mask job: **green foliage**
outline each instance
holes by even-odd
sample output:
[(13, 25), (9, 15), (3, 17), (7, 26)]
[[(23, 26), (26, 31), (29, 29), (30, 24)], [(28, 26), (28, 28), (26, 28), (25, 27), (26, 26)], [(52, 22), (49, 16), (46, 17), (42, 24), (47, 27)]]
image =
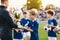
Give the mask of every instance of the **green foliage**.
[(34, 8), (39, 9), (42, 5), (42, 1), (40, 0), (27, 0), (27, 9), (31, 9)]

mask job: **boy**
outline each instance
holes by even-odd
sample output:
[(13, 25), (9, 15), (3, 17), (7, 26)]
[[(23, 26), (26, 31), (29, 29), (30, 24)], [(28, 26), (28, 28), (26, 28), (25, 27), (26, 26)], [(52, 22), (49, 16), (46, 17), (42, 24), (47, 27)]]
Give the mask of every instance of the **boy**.
[(31, 35), (30, 40), (39, 40), (38, 35), (38, 22), (36, 21), (37, 11), (36, 12), (33, 8), (30, 12), (30, 20), (29, 25), (30, 29), (27, 29), (30, 31)]
[(22, 38), (23, 36), (21, 32), (20, 33), (20, 29), (14, 29), (14, 40), (24, 40)]
[[(18, 28), (14, 29), (14, 40), (24, 40), (22, 39), (23, 37), (21, 29), (16, 29)], [(15, 16), (14, 14), (15, 19), (14, 23), (15, 21), (19, 28), (20, 27), (21, 27), (19, 19), (20, 19), (19, 17), (17, 20), (17, 16), (20, 16), (18, 17), (22, 16), (20, 15), (21, 16), (17, 15), (18, 13), (15, 11), (14, 11), (16, 15)]]
[[(27, 16), (27, 12), (23, 12), (23, 17), (20, 22), (23, 27), (27, 27), (28, 29), (29, 20), (28, 22)], [(23, 30), (23, 39), (26, 40), (27, 36), (28, 38), (28, 40), (30, 40), (30, 32), (27, 30)]]
[(53, 18), (54, 14), (55, 13), (51, 10), (47, 11), (48, 23), (48, 28), (52, 27), (50, 28), (52, 29), (48, 31), (48, 40), (57, 40), (56, 35), (56, 33), (52, 30), (56, 29), (54, 28), (57, 27), (57, 23), (56, 19)]
[[(14, 40), (24, 40), (22, 39), (23, 37), (21, 29), (14, 29)], [(19, 25), (20, 25), (20, 22), (19, 21), (17, 21), (17, 24), (19, 26), (19, 28), (21, 27)], [(19, 23), (19, 24), (18, 24)]]

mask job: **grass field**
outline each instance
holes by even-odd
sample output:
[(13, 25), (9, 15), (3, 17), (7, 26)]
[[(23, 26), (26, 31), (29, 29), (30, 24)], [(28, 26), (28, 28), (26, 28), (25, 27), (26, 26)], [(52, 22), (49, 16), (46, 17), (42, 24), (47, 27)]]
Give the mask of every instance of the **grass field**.
[[(44, 24), (40, 24), (39, 27), (39, 31), (38, 29), (39, 33), (39, 40), (48, 40), (47, 32), (44, 31), (44, 27), (45, 25)], [(60, 40), (60, 34), (57, 34), (57, 39)]]
[[(47, 32), (44, 31), (44, 27), (45, 25), (44, 24), (40, 24), (39, 27), (39, 31), (38, 29), (39, 35), (39, 40), (48, 40)], [(60, 34), (57, 34), (57, 39), (60, 40)], [(0, 38), (0, 40), (1, 40), (1, 39)]]

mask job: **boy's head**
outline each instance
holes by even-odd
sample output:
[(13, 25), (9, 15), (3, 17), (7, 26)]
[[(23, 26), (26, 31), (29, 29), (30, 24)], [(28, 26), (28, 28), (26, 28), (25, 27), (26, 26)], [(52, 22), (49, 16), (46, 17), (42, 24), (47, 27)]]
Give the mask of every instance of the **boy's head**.
[(33, 9), (31, 9), (30, 12), (30, 18), (32, 19), (36, 18), (37, 14), (37, 10)]
[(47, 11), (47, 17), (49, 18), (53, 17), (54, 13), (52, 10), (48, 10), (50, 11)]
[(1, 4), (6, 7), (8, 7), (8, 0), (1, 0)]
[(25, 18), (27, 18), (27, 12), (23, 12), (24, 19)]

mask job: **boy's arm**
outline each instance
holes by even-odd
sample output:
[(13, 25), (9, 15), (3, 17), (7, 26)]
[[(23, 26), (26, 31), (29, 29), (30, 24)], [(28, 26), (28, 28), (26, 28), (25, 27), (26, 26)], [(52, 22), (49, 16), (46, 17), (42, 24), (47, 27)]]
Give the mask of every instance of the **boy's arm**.
[[(53, 20), (53, 25), (50, 25), (50, 22), (48, 21), (48, 29), (49, 27), (56, 28), (57, 27), (57, 25), (58, 24), (57, 21), (55, 19)], [(54, 26), (53, 26), (54, 25)]]
[(56, 28), (58, 24), (56, 20), (53, 20), (54, 26), (52, 26), (52, 28)]
[(56, 26), (48, 25), (47, 26), (48, 28), (53, 27), (51, 28), (56, 28)]
[(19, 29), (27, 30), (33, 32), (33, 30), (29, 28), (28, 27), (28, 26), (24, 27), (19, 27)]
[(29, 28), (30, 29), (25, 29), (31, 32), (35, 32), (33, 30)]
[(33, 29), (32, 28), (33, 32), (39, 31), (38, 30), (39, 25), (36, 21)]

